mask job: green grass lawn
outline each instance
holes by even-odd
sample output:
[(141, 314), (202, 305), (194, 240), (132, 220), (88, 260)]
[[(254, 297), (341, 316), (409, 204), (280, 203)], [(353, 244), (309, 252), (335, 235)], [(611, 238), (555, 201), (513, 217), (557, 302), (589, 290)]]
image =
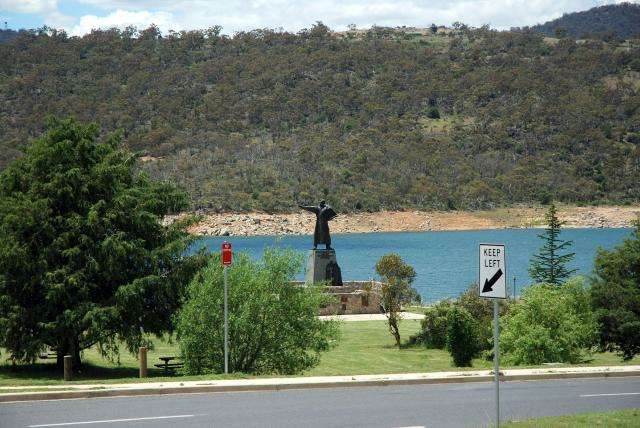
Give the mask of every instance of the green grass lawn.
[[(421, 347), (412, 347), (399, 350), (396, 346), (385, 321), (357, 322), (343, 323), (341, 340), (339, 345), (325, 354), (318, 366), (310, 370), (307, 374), (312, 376), (319, 375), (372, 374), (437, 371), (443, 371), (454, 370), (451, 364), (450, 357), (446, 351), (438, 350), (428, 350)], [(401, 335), (403, 342), (420, 329), (420, 320), (403, 320), (400, 325)], [(484, 364), (478, 361), (478, 367), (488, 367), (490, 363)]]
[(411, 306), (403, 307), (403, 311), (406, 312), (420, 314), (424, 314), (426, 309), (429, 307), (425, 306), (413, 305)]
[[(307, 376), (369, 374), (446, 371), (460, 370), (452, 366), (449, 354), (442, 350), (430, 350), (419, 347), (397, 349), (389, 332), (385, 321), (370, 321), (366, 322), (344, 322), (341, 326), (342, 335), (336, 347), (322, 355), (320, 365), (302, 374)], [(74, 382), (81, 383), (112, 383), (139, 382), (137, 358), (123, 351), (120, 357), (120, 364), (103, 360), (94, 349), (85, 351), (83, 355), (85, 366)], [(15, 370), (5, 361), (0, 367), (0, 386), (26, 385), (35, 386), (51, 384), (63, 384), (61, 373), (55, 370), (54, 361), (41, 361), (34, 365), (19, 365)], [(162, 377), (162, 370), (153, 369), (153, 364), (159, 363), (158, 357), (162, 355), (177, 355), (179, 351), (176, 343), (155, 340), (155, 349), (148, 353), (149, 381), (239, 378), (248, 378), (253, 376), (239, 374), (227, 375), (177, 376)], [(640, 357), (624, 364), (614, 353), (595, 354), (591, 360), (582, 365), (604, 365), (640, 364)], [(420, 329), (420, 320), (404, 320), (401, 324), (401, 331), (403, 342)], [(462, 370), (488, 369), (492, 367), (492, 362), (476, 359), (471, 367)]]
[(640, 409), (630, 409), (626, 410), (601, 413), (593, 413), (552, 417), (548, 417), (515, 422), (511, 422), (501, 425), (505, 427), (520, 428), (549, 427), (558, 428), (595, 427), (619, 428), (636, 427), (640, 426)]

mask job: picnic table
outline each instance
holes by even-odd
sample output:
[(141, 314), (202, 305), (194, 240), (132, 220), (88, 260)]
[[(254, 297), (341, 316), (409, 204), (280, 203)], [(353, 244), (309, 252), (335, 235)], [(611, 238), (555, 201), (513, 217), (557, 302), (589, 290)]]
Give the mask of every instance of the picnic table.
[(42, 359), (56, 359), (57, 357), (57, 352), (47, 351), (45, 352), (40, 353), (39, 358)]
[(183, 363), (178, 362), (172, 363), (170, 362), (178, 359), (178, 357), (172, 356), (161, 356), (160, 355), (159, 360), (163, 361), (163, 363), (157, 364), (155, 364), (155, 367), (163, 368), (165, 373), (163, 374), (168, 375), (170, 370), (172, 371), (174, 369), (183, 367)]

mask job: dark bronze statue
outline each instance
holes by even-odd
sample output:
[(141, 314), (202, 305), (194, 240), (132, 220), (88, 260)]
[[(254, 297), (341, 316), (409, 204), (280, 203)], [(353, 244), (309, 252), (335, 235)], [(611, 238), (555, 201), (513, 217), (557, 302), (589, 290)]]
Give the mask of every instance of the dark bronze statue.
[(318, 244), (324, 244), (327, 249), (331, 249), (331, 240), (328, 222), (337, 216), (336, 212), (322, 200), (318, 206), (307, 206), (299, 205), (299, 207), (307, 211), (313, 212), (316, 216), (316, 222), (314, 232), (314, 249), (316, 249)]

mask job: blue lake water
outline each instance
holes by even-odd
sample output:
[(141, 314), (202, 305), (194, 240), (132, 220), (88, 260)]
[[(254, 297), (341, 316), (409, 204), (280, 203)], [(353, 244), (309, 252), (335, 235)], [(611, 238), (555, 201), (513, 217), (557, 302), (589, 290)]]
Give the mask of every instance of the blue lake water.
[[(332, 234), (333, 243), (342, 272), (343, 280), (366, 280), (375, 278), (375, 263), (384, 254), (396, 252), (417, 271), (414, 285), (426, 303), (457, 296), (471, 284), (477, 282), (478, 272), (478, 244), (483, 243), (506, 244), (507, 285), (511, 295), (515, 276), (517, 294), (522, 287), (531, 283), (527, 270), (532, 255), (543, 245), (538, 235), (543, 231), (539, 229), (504, 229), (498, 230), (424, 232), (393, 233)], [(572, 251), (577, 253), (570, 267), (578, 269), (578, 274), (590, 275), (593, 267), (593, 261), (598, 248), (612, 249), (632, 234), (632, 229), (563, 229), (560, 238), (573, 241)], [(275, 246), (303, 251), (311, 249), (312, 236), (260, 236), (256, 237), (203, 237), (197, 246), (205, 246), (212, 251), (220, 251), (220, 245), (226, 239), (233, 244), (234, 252), (245, 252), (258, 259), (266, 247)], [(299, 278), (304, 276), (302, 271)]]

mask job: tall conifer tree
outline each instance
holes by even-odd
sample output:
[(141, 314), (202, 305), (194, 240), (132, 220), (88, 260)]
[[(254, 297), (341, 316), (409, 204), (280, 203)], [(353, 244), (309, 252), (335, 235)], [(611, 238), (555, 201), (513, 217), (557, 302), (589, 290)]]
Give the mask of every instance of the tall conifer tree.
[(552, 202), (545, 216), (547, 227), (544, 233), (538, 235), (544, 242), (543, 246), (540, 248), (539, 253), (533, 256), (528, 270), (530, 275), (536, 283), (544, 283), (556, 285), (560, 285), (576, 271), (575, 269), (569, 269), (565, 266), (574, 258), (575, 253), (563, 253), (563, 251), (569, 248), (574, 243), (571, 241), (564, 241), (559, 238), (561, 232), (561, 228), (564, 223), (558, 219), (555, 205)]
[(81, 350), (95, 346), (106, 356), (116, 356), (122, 342), (132, 352), (148, 341), (146, 333), (159, 335), (172, 328), (171, 317), (183, 298), (185, 286), (203, 261), (204, 254), (184, 255), (194, 238), (185, 231), (185, 221), (166, 226), (160, 223), (165, 214), (186, 209), (187, 195), (171, 184), (151, 181), (137, 170), (135, 155), (122, 150), (120, 135), (113, 135), (100, 141), (96, 125), (84, 126), (72, 120), (51, 120), (46, 133), (27, 147), (25, 155), (0, 173), (0, 344), (14, 361), (31, 361), (47, 348), (55, 350), (61, 367), (63, 355), (71, 355), (76, 369), (80, 364)]

